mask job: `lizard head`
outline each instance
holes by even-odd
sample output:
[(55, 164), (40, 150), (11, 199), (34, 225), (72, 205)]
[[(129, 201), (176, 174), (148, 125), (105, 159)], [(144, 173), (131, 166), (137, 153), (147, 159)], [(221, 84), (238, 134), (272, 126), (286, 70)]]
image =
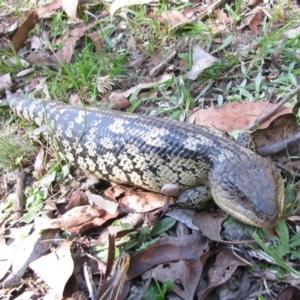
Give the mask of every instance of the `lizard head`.
[(280, 219), (283, 213), (284, 197), (284, 187), (282, 179), (277, 169), (270, 160), (261, 157), (255, 154), (244, 160), (238, 160), (234, 159), (228, 164), (224, 161), (215, 165), (213, 170), (209, 177), (212, 195), (216, 204), (223, 210), (240, 221), (247, 224), (258, 227), (274, 227)]

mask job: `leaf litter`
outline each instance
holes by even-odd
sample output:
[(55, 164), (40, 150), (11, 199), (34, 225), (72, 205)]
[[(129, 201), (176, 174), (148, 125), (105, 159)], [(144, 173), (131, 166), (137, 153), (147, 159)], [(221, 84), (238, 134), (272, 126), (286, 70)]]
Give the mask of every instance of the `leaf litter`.
[[(45, 206), (55, 218), (36, 218), (35, 228), (25, 234), (15, 227), (15, 238), (9, 245), (5, 239), (11, 233), (4, 227), (14, 226), (9, 217), (2, 223), (1, 256), (1, 285), (8, 296), (15, 287), (38, 288), (33, 279), (27, 278), (28, 282), (19, 282), (29, 268), (33, 271), (32, 278), (40, 278), (48, 285), (43, 296), (59, 298), (78, 295), (83, 291), (92, 298), (103, 299), (124, 299), (129, 293), (141, 297), (160, 282), (170, 295), (175, 294), (184, 299), (207, 299), (217, 295), (221, 298), (228, 298), (231, 285), (241, 283), (231, 294), (237, 299), (263, 289), (260, 276), (253, 277), (248, 262), (232, 249), (221, 247), (243, 242), (226, 241), (223, 237), (234, 237), (222, 232), (222, 228), (234, 228), (224, 222), (226, 216), (221, 212), (198, 212), (175, 209), (167, 212), (168, 218), (164, 216), (167, 206), (174, 204), (173, 198), (117, 185), (108, 187), (97, 181), (85, 187), (80, 180), (80, 170), (70, 173), (68, 168), (54, 166), (52, 149), (47, 148), (47, 154), (40, 149), (34, 165), (37, 177), (43, 177), (34, 200), (44, 199), (39, 193), (46, 189), (51, 197)], [(192, 5), (180, 11), (173, 2), (164, 12), (157, 10), (152, 1), (142, 1), (148, 5), (144, 17), (156, 21), (160, 26), (162, 35), (177, 34), (189, 27), (198, 30), (197, 25), (201, 28), (203, 41), (208, 41), (212, 32), (220, 34), (213, 48), (206, 47), (200, 40), (182, 39), (175, 48), (170, 47), (171, 43), (165, 39), (154, 50), (152, 54), (141, 55), (138, 51), (147, 45), (139, 35), (133, 36), (128, 44), (133, 56), (127, 65), (134, 67), (137, 76), (151, 77), (141, 82), (97, 75), (94, 82), (100, 99), (118, 109), (165, 116), (167, 112), (173, 112), (171, 116), (185, 121), (190, 108), (203, 106), (205, 96), (213, 97), (211, 103), (223, 104), (221, 89), (225, 97), (228, 89), (217, 76), (213, 90), (210, 79), (180, 90), (181, 96), (174, 102), (170, 82), (179, 76), (195, 81), (223, 63), (216, 54), (236, 46), (220, 29), (240, 33), (244, 30), (250, 35), (241, 44), (242, 54), (253, 58), (251, 50), (260, 51), (254, 37), (262, 35), (265, 19), (271, 13), (268, 6), (261, 7), (256, 2), (243, 7), (239, 16), (233, 14), (226, 1), (210, 1), (202, 6)], [(75, 1), (54, 1), (38, 8), (36, 12), (30, 11), (26, 20), (9, 20), (6, 25), (6, 39), (0, 41), (7, 51), (16, 52), (27, 61), (20, 60), (18, 76), (1, 70), (1, 92), (17, 83), (25, 85), (27, 92), (37, 92), (45, 98), (51, 99), (53, 91), (49, 90), (49, 80), (30, 76), (34, 72), (28, 66), (28, 60), (38, 71), (45, 66), (62, 71), (65, 65), (71, 66), (83, 50), (86, 40), (91, 40), (95, 53), (100, 53), (108, 46), (119, 55), (124, 50), (115, 48), (115, 42), (125, 37), (122, 32), (135, 18), (130, 12), (134, 5), (141, 6), (141, 1), (114, 1), (99, 13), (92, 4)], [(190, 121), (216, 127), (224, 132), (245, 129), (273, 109), (277, 110), (252, 133), (260, 153), (266, 153), (291, 174), (298, 174), (297, 161), (289, 158), (299, 155), (299, 129), (294, 112), (290, 105), (278, 109), (273, 98), (263, 102), (268, 93), (260, 88), (271, 79), (266, 75), (253, 78), (255, 87), (250, 87), (256, 94), (255, 102), (243, 82), (225, 80), (225, 84), (236, 84), (238, 92), (233, 96), (240, 101), (221, 106), (202, 109), (190, 116)], [(68, 34), (60, 33), (49, 38), (47, 26), (61, 13), (61, 8), (66, 15), (64, 21), (68, 28)], [(115, 41), (106, 30), (99, 30), (99, 21), (109, 15), (113, 18), (124, 18), (127, 22), (119, 22)], [(96, 102), (90, 97), (82, 97), (85, 93), (69, 90), (72, 105)], [(283, 42), (281, 48), (274, 51), (270, 61), (281, 72), (280, 61), (286, 53)], [(297, 289), (289, 286), (277, 295), (278, 300), (297, 296)], [(92, 22), (88, 23), (81, 13), (85, 11), (98, 14)], [(181, 101), (190, 97), (198, 100), (188, 104)], [(240, 237), (249, 237), (242, 231), (236, 231)], [(55, 170), (44, 176), (50, 165)], [(170, 279), (173, 284), (170, 290), (166, 287)], [(142, 101), (150, 93), (152, 100)], [(62, 183), (71, 184), (68, 188), (63, 187)], [(242, 61), (240, 72), (245, 72)], [(237, 16), (242, 21), (236, 25)], [(296, 216), (289, 221), (298, 221)], [(295, 34), (290, 30), (284, 34)], [(185, 107), (187, 113), (181, 114)], [(265, 260), (260, 256), (258, 261)], [(204, 284), (199, 286), (200, 279)], [(15, 63), (10, 56), (9, 61)], [(19, 225), (23, 225), (21, 217)]]

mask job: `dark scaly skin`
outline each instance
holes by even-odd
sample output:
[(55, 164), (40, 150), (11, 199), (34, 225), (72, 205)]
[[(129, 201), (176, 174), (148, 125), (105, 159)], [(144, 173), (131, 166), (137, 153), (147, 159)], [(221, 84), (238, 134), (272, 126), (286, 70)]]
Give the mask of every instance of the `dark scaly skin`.
[[(65, 157), (70, 163), (103, 179), (117, 183), (128, 184), (156, 192), (160, 192), (163, 186), (170, 183), (178, 185), (180, 194), (190, 190), (204, 185), (209, 187), (214, 200), (219, 207), (242, 222), (259, 227), (273, 227), (282, 216), (284, 201), (284, 188), (282, 180), (278, 171), (270, 160), (261, 157), (233, 141), (217, 130), (202, 126), (133, 114), (91, 108), (75, 107), (52, 101), (23, 100), (7, 91), (7, 99), (11, 109), (21, 117), (40, 125), (48, 124), (51, 142), (61, 156)], [(197, 207), (196, 200), (182, 205), (193, 207)]]

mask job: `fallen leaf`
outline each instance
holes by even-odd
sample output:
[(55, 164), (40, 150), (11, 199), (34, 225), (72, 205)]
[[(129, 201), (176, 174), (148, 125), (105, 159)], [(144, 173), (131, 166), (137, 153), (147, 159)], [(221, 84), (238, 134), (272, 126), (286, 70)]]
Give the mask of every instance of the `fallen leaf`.
[(70, 197), (68, 205), (66, 208), (68, 210), (70, 210), (75, 207), (88, 205), (88, 199), (85, 193), (82, 191), (78, 189), (77, 189), (73, 191)]
[(192, 23), (197, 18), (190, 19), (185, 16), (182, 12), (175, 10), (171, 10), (173, 11), (166, 11), (162, 13), (161, 17), (165, 20), (167, 21), (167, 26), (168, 24), (171, 28), (171, 30), (173, 30), (178, 27), (182, 25)]
[(89, 201), (89, 203), (92, 203), (98, 207), (104, 210), (113, 215), (116, 214), (118, 207), (118, 202), (116, 201), (112, 198), (109, 198), (113, 200), (110, 200), (106, 199), (99, 195), (91, 193), (90, 191), (85, 191), (86, 195)]
[[(168, 262), (157, 266), (145, 272), (142, 276), (143, 280), (154, 278), (159, 281), (164, 282), (168, 279), (172, 279), (175, 283), (172, 291), (178, 295), (182, 299), (193, 299), (197, 287), (199, 283), (200, 277), (206, 260), (201, 259), (201, 260), (197, 257), (189, 260), (180, 260), (176, 262)], [(210, 253), (207, 253), (207, 258)]]
[(224, 221), (227, 217), (225, 213), (223, 212), (215, 212), (201, 211), (197, 211), (192, 218), (192, 222), (195, 226), (201, 230), (202, 234), (209, 238), (210, 239), (218, 242), (222, 240), (221, 236), (220, 235), (222, 227), (222, 225)]
[(44, 19), (52, 17), (57, 14), (56, 9), (57, 11), (60, 7), (61, 9), (61, 0), (57, 0), (50, 3), (44, 5), (38, 8), (37, 13), (40, 18), (44, 18)]
[(260, 30), (259, 32), (258, 26), (262, 21), (263, 17), (263, 13), (262, 10), (259, 10), (253, 17), (250, 22), (249, 24), (249, 28), (254, 32), (259, 35), (260, 35)]
[(81, 21), (77, 18), (77, 16), (78, 0), (61, 0), (61, 5), (63, 9), (66, 13), (70, 19), (76, 22), (77, 22)]
[(25, 59), (29, 61), (43, 66), (45, 66), (43, 65), (50, 66), (57, 68), (60, 68), (61, 66), (61, 61), (57, 59), (58, 58), (54, 55), (50, 55), (50, 57), (47, 53), (43, 53), (31, 52)]
[(202, 294), (199, 298), (201, 300), (207, 299), (208, 295), (217, 287), (228, 281), (239, 265), (240, 266), (250, 266), (251, 264), (245, 260), (238, 256), (231, 250), (223, 249), (217, 254), (217, 258), (215, 262), (214, 267), (209, 269), (208, 274), (208, 284)]
[(175, 219), (189, 228), (194, 230), (198, 230), (200, 228), (193, 224), (193, 216), (195, 215), (196, 211), (187, 209), (176, 208), (172, 210), (170, 210), (164, 215), (172, 217), (174, 219)]
[(167, 81), (172, 79), (173, 78), (172, 75), (168, 74), (166, 74), (158, 77), (153, 81), (142, 83), (139, 84), (121, 93), (122, 94), (127, 98), (138, 90), (147, 89), (149, 89), (160, 84), (162, 84)]
[(12, 82), (10, 74), (5, 74), (0, 76), (0, 95), (2, 95), (4, 93), (5, 89), (6, 89), (12, 86)]
[(29, 33), (35, 27), (39, 20), (39, 17), (37, 13), (33, 13), (29, 15), (26, 20), (18, 29), (12, 40), (12, 42), (15, 52), (18, 52), (26, 41)]
[[(14, 298), (14, 300), (30, 300), (34, 298), (35, 296), (34, 297), (35, 292), (33, 291), (25, 291), (25, 292), (18, 296), (19, 297)], [(44, 297), (43, 299), (45, 299)]]
[(114, 105), (113, 107), (120, 110), (125, 109), (125, 110), (129, 108), (130, 108), (131, 104), (127, 98), (123, 95), (118, 93), (112, 92), (110, 96), (109, 97), (109, 101)]
[(35, 70), (34, 68), (28, 68), (24, 70), (23, 70), (16, 74), (16, 76), (17, 78), (24, 77), (29, 74), (33, 73)]
[(40, 148), (36, 157), (36, 159), (34, 165), (34, 169), (37, 173), (41, 179), (46, 173), (45, 164), (44, 165), (45, 159), (45, 153), (43, 147), (40, 147)]
[(202, 48), (198, 45), (194, 45), (193, 50), (193, 65), (192, 70), (186, 73), (186, 78), (191, 79), (189, 80), (194, 80), (206, 69), (213, 65), (217, 60), (217, 59), (208, 53)]
[(145, 17), (150, 19), (155, 20), (161, 23), (161, 24), (168, 25), (168, 21), (161, 16), (161, 15), (156, 14), (151, 10), (149, 8), (145, 14)]
[[(166, 197), (160, 194), (151, 192), (136, 191), (132, 191), (132, 189), (122, 186), (115, 185), (109, 188), (104, 191), (104, 195), (109, 199), (117, 199), (118, 202), (127, 208), (131, 209), (134, 212), (140, 213), (152, 211), (159, 208), (163, 207), (166, 201)], [(171, 198), (171, 203), (174, 204), (173, 198)]]
[(57, 293), (61, 296), (59, 297), (62, 298), (65, 287), (66, 284), (73, 272), (74, 268), (74, 264), (71, 253), (70, 246), (71, 248), (73, 242), (63, 241), (59, 247), (55, 251), (36, 260), (28, 266), (47, 284)]
[(11, 248), (6, 244), (5, 238), (1, 238), (0, 243), (0, 280), (6, 275), (9, 269), (12, 264), (12, 259), (9, 259)]
[(132, 256), (130, 263), (129, 269), (127, 273), (127, 280), (130, 280), (142, 274), (149, 269), (159, 264), (173, 261), (182, 260), (187, 260), (194, 259), (198, 256), (198, 259), (204, 255), (208, 252), (208, 246), (206, 241), (201, 241), (201, 237), (197, 235), (191, 235), (187, 236), (182, 236), (178, 238), (168, 238), (163, 240), (159, 240), (155, 245), (148, 248)]
[(264, 9), (260, 6), (256, 6), (256, 7), (252, 9), (252, 10), (245, 14), (245, 18), (241, 21), (241, 24), (236, 28), (238, 29), (242, 29), (247, 26), (249, 26), (254, 17), (258, 14), (257, 13), (264, 11), (262, 10)]
[(18, 285), (22, 277), (26, 271), (29, 264), (44, 254), (50, 247), (52, 243), (53, 239), (57, 232), (57, 230), (47, 230), (40, 234), (40, 230), (37, 229), (26, 239), (17, 240), (9, 246), (9, 256), (5, 258), (12, 262), (10, 271), (0, 284), (1, 289), (11, 287)]
[(86, 35), (93, 41), (96, 51), (96, 52), (100, 52), (104, 44), (104, 40), (102, 35), (98, 32), (92, 32), (94, 33), (90, 33)]
[(156, 0), (116, 0), (114, 1), (113, 1), (110, 7), (110, 15), (113, 16), (119, 8), (135, 5), (139, 5), (146, 4), (152, 2), (156, 2)]
[(96, 218), (100, 217), (105, 216), (106, 212), (102, 209), (94, 208), (89, 205), (85, 205), (87, 206), (81, 206), (72, 208), (72, 209), (67, 212), (60, 218), (54, 219), (44, 223), (41, 227), (40, 230), (54, 229), (65, 229), (65, 230), (69, 229), (73, 227), (79, 226)]
[(298, 172), (297, 161), (289, 159), (292, 157), (298, 157), (300, 150), (300, 131), (298, 125), (296, 116), (293, 114), (286, 114), (279, 117), (272, 122), (267, 128), (263, 129), (259, 129), (251, 134), (253, 140), (257, 148), (257, 152), (264, 157), (271, 156), (273, 160), (282, 164), (288, 164), (288, 168), (292, 170), (294, 167), (296, 172)]
[(276, 300), (296, 300), (300, 299), (300, 288), (297, 286), (287, 286), (277, 295)]
[[(195, 124), (208, 126), (216, 128), (223, 132), (227, 132), (233, 130), (242, 130), (250, 124), (254, 122), (260, 116), (264, 115), (276, 105), (274, 104), (262, 101), (253, 102), (247, 101), (231, 103), (222, 106), (210, 107), (209, 109), (199, 110), (193, 114), (189, 117), (195, 119)], [(292, 109), (284, 106), (278, 110), (276, 114), (271, 117), (259, 127), (264, 128), (268, 127), (271, 122), (279, 116), (285, 114), (292, 113)]]
[(95, 24), (97, 22), (95, 22), (83, 27), (79, 27), (74, 29), (70, 31), (70, 36), (63, 47), (56, 54), (63, 62), (67, 62), (68, 63), (71, 61), (76, 43), (79, 39), (85, 35), (86, 31), (90, 30)]
[(78, 93), (72, 93), (70, 96), (69, 103), (70, 101), (70, 105), (77, 106), (82, 106), (82, 103), (80, 97)]
[(216, 14), (218, 20), (222, 23), (226, 25), (227, 24), (232, 23), (233, 19), (232, 17), (228, 17), (228, 16), (224, 11), (223, 9), (218, 9), (216, 10), (215, 10), (214, 14)]

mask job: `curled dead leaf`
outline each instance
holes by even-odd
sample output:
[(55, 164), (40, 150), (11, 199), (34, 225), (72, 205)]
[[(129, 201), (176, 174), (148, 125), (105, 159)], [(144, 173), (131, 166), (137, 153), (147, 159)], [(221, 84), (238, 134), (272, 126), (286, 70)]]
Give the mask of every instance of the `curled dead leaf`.
[[(230, 103), (223, 106), (212, 107), (203, 110), (199, 110), (189, 117), (195, 119), (195, 124), (199, 125), (203, 125), (213, 127), (225, 132), (233, 130), (242, 130), (248, 126), (249, 124), (254, 123), (257, 118), (265, 114), (271, 110), (276, 105), (274, 104), (262, 101), (253, 102), (247, 101), (242, 102)], [(275, 114), (262, 124), (261, 124), (260, 128), (264, 128), (268, 127), (271, 122), (279, 116), (287, 114), (292, 113), (292, 109), (287, 107), (283, 106)]]
[(35, 27), (39, 20), (39, 17), (37, 13), (31, 13), (27, 18), (25, 22), (19, 27), (12, 40), (12, 42), (15, 52), (18, 52), (26, 41), (29, 33)]

